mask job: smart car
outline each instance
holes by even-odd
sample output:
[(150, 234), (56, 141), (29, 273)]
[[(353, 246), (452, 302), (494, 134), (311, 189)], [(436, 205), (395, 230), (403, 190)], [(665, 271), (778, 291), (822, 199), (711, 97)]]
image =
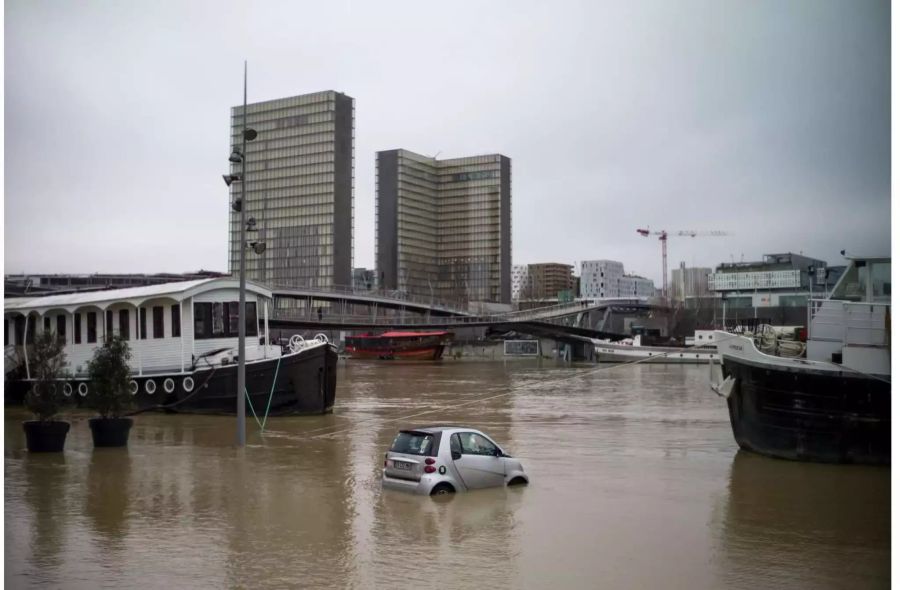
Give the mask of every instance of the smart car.
[(441, 495), (481, 488), (526, 484), (530, 482), (520, 462), (504, 452), (502, 448), (486, 434), (471, 428), (455, 426), (434, 426), (423, 428), (399, 431), (384, 459), (382, 483), (384, 488), (398, 490), (427, 495)]

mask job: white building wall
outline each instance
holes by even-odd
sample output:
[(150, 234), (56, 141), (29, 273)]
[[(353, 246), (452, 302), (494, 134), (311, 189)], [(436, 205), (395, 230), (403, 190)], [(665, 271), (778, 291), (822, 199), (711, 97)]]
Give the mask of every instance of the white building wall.
[(642, 298), (653, 297), (655, 294), (655, 288), (652, 280), (636, 276), (625, 276), (618, 280), (619, 287), (618, 292), (620, 297), (638, 297)]
[(624, 275), (624, 266), (621, 262), (608, 260), (596, 260), (592, 261), (581, 261), (581, 280), (580, 297), (585, 298), (619, 297), (619, 281)]
[(526, 284), (528, 274), (527, 269), (528, 269), (527, 265), (512, 265), (511, 288), (511, 297), (514, 301), (519, 299)]

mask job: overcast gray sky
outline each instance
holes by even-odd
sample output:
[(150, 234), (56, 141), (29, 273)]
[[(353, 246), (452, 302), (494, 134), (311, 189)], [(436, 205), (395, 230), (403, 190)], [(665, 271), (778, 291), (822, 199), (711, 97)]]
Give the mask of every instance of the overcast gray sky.
[(890, 251), (890, 7), (887, 1), (808, 0), (609, 2), (263, 2), (6, 0), (5, 9), (5, 272), (178, 272), (200, 269), (227, 270), (227, 191), (220, 175), (227, 171), (229, 108), (242, 100), (242, 60), (248, 59), (250, 102), (330, 89), (356, 98), (355, 266), (374, 266), (374, 152), (399, 147), (443, 158), (499, 151), (513, 159), (513, 263), (617, 258), (630, 270), (661, 282), (660, 248), (657, 240), (640, 237), (635, 230), (729, 230), (730, 237), (671, 238), (668, 265), (712, 266), (724, 260), (759, 259), (763, 253), (794, 251), (840, 263), (839, 250), (876, 255)]

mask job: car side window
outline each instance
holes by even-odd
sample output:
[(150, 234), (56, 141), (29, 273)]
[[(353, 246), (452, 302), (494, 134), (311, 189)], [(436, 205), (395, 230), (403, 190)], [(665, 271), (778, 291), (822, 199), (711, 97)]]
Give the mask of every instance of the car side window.
[(461, 433), (461, 439), (462, 453), (472, 455), (482, 455), (491, 456), (495, 455), (497, 448), (494, 444), (489, 441), (484, 437), (476, 433)]
[(456, 453), (462, 454), (462, 449), (460, 441), (459, 433), (455, 433), (451, 436), (450, 445), (451, 454)]

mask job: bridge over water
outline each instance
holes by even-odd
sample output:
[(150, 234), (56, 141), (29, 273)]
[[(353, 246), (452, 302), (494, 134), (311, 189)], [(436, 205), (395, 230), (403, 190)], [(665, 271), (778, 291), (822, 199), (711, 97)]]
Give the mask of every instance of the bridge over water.
[(637, 298), (614, 298), (568, 302), (515, 312), (474, 314), (444, 305), (434, 306), (424, 301), (395, 298), (382, 294), (275, 288), (273, 292), (275, 296), (275, 312), (270, 324), (273, 329), (336, 329), (341, 330), (490, 328), (494, 331), (513, 330), (527, 332), (599, 338), (620, 338), (623, 334), (607, 330), (607, 320), (614, 312), (642, 314), (658, 308), (646, 300)]

